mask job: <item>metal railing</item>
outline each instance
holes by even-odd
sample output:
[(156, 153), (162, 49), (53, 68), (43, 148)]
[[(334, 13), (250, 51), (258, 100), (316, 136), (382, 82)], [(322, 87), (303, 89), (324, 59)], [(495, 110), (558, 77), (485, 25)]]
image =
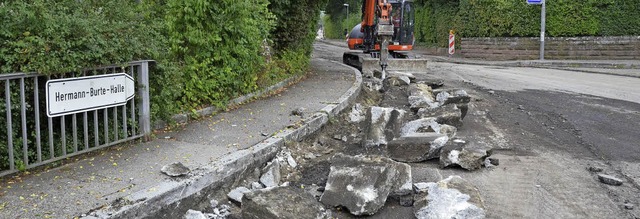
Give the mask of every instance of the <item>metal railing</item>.
[[(60, 160), (117, 144), (141, 138), (148, 141), (151, 131), (150, 125), (149, 66), (154, 61), (137, 61), (129, 63), (125, 66), (116, 65), (99, 67), (61, 75), (47, 76), (34, 73), (22, 73), (0, 74), (0, 83), (5, 83), (0, 89), (0, 103), (4, 103), (4, 108), (0, 107), (0, 121), (0, 176), (7, 175)], [(114, 74), (123, 72), (134, 78), (136, 86), (134, 99), (127, 101), (124, 105), (54, 117), (47, 117), (44, 105), (46, 103), (45, 92), (47, 80), (65, 78)], [(1, 117), (6, 117), (4, 122)]]

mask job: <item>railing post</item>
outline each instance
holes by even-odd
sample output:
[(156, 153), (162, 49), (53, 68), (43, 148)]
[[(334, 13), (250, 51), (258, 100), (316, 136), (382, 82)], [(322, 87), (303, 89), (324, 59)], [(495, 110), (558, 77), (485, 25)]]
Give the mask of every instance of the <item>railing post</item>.
[(139, 122), (140, 132), (143, 136), (144, 141), (149, 141), (151, 136), (150, 111), (149, 81), (149, 63), (146, 61), (141, 63), (138, 67), (138, 76), (137, 80), (138, 86), (138, 95), (140, 98), (141, 104), (139, 112)]

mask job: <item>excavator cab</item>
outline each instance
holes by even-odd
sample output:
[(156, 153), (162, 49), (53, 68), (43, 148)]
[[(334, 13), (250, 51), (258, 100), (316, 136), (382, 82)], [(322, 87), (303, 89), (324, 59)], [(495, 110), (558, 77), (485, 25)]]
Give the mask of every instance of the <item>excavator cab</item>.
[[(390, 0), (389, 2), (392, 6), (391, 20), (393, 25), (393, 35), (392, 40), (389, 45), (389, 50), (392, 54), (393, 58), (402, 54), (394, 54), (394, 53), (412, 50), (414, 42), (414, 27), (415, 13), (413, 9), (413, 0)], [(374, 22), (369, 28), (373, 27), (373, 30), (368, 35), (366, 30), (362, 28), (362, 24), (359, 24), (354, 27), (348, 35), (347, 41), (350, 50), (361, 50), (367, 53), (375, 52), (380, 50), (380, 46), (375, 36), (376, 32), (375, 27), (378, 22), (378, 17), (375, 17)], [(363, 3), (363, 9), (365, 11), (364, 5)], [(363, 12), (363, 17), (365, 13)]]
[(349, 49), (358, 51), (350, 51), (344, 53), (343, 58), (344, 63), (360, 69), (365, 76), (369, 76), (378, 77), (384, 79), (387, 72), (393, 74), (426, 72), (427, 59), (410, 59), (409, 53), (413, 48), (415, 40), (414, 34), (415, 16), (413, 5), (414, 0), (363, 0), (362, 9), (362, 22), (354, 27), (348, 35), (347, 42)]

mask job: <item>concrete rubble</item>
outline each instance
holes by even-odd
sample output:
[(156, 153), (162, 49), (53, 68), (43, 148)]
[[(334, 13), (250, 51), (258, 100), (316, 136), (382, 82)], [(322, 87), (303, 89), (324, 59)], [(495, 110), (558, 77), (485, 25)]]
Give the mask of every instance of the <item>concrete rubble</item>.
[(440, 149), (448, 142), (449, 138), (447, 135), (435, 133), (424, 133), (401, 137), (391, 142), (387, 145), (387, 152), (390, 158), (397, 161), (406, 162), (420, 162), (436, 158), (438, 158), (440, 153)]
[(416, 200), (413, 207), (416, 218), (421, 219), (443, 218), (476, 219), (485, 218), (484, 205), (477, 189), (472, 185), (458, 176), (451, 176), (437, 183), (416, 183), (414, 187), (416, 191)]
[(175, 177), (185, 175), (189, 173), (190, 171), (190, 169), (180, 162), (174, 162), (174, 163), (167, 165), (166, 165), (161, 168), (161, 172), (169, 176)]
[(382, 145), (386, 145), (388, 141), (390, 141), (399, 135), (399, 131), (402, 124), (405, 111), (393, 108), (374, 107), (369, 108), (365, 123), (365, 131), (364, 138), (362, 139), (364, 147), (376, 147)]
[(417, 134), (431, 133), (444, 134), (451, 138), (455, 137), (457, 130), (458, 129), (452, 126), (438, 123), (436, 118), (423, 118), (419, 119), (404, 124), (400, 130), (400, 136), (413, 136)]
[(488, 146), (478, 143), (470, 142), (456, 141), (441, 148), (439, 164), (443, 168), (455, 165), (467, 170), (475, 170), (480, 169), (483, 165), (486, 158), (490, 156), (492, 152), (492, 148)]
[(349, 121), (352, 123), (357, 123), (361, 122), (365, 120), (365, 116), (366, 114), (362, 105), (358, 103), (357, 103), (352, 106), (352, 110), (349, 114)]
[(439, 105), (456, 104), (465, 104), (469, 103), (471, 98), (470, 97), (466, 91), (461, 89), (452, 89), (448, 90), (435, 90), (433, 91), (436, 96), (435, 100), (441, 104)]
[(259, 180), (262, 184), (268, 188), (278, 186), (280, 183), (281, 178), (280, 171), (280, 163), (278, 159), (274, 159), (274, 160), (266, 165), (262, 172), (264, 172), (263, 173)]
[(609, 175), (605, 174), (598, 174), (598, 177), (599, 181), (605, 184), (610, 185), (619, 186), (623, 184), (623, 180), (620, 179), (614, 176)]
[(330, 214), (326, 210), (321, 203), (318, 202), (316, 198), (301, 189), (293, 187), (275, 187), (255, 191), (247, 193), (243, 198), (242, 215), (242, 219), (317, 219), (330, 218)]
[(377, 156), (349, 156), (341, 154), (337, 154), (331, 160), (332, 164), (326, 185), (325, 190), (320, 199), (321, 202), (330, 206), (342, 206), (348, 209), (351, 214), (356, 215), (371, 215), (376, 213), (385, 203), (389, 196), (400, 199), (404, 196), (408, 196), (412, 194), (412, 187), (411, 168), (407, 164), (396, 162), (388, 158)]
[(215, 200), (211, 200), (211, 203), (212, 213), (207, 213), (195, 210), (189, 209), (183, 217), (185, 219), (225, 219), (231, 214), (230, 211), (230, 207), (227, 205), (222, 205), (218, 206), (218, 202)]
[(445, 124), (453, 126), (459, 128), (463, 125), (462, 120), (462, 111), (457, 105), (453, 104), (451, 105), (446, 105), (441, 107), (435, 108), (420, 108), (416, 114), (421, 118), (435, 118), (437, 123), (441, 124)]
[(188, 210), (186, 214), (184, 215), (184, 219), (209, 219), (202, 212), (194, 210)]
[(415, 111), (419, 110), (421, 108), (427, 108), (434, 109), (440, 106), (441, 104), (437, 102), (434, 96), (433, 91), (428, 85), (424, 84), (411, 84), (408, 91), (410, 96), (408, 97), (410, 108)]
[(228, 193), (227, 196), (229, 199), (238, 203), (242, 203), (243, 194), (252, 191), (245, 187), (237, 187)]

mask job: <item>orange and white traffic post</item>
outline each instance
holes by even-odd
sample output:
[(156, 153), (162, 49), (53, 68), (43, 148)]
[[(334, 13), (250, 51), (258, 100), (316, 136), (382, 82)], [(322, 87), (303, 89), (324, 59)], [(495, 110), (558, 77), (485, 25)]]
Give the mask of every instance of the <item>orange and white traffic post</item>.
[(455, 35), (453, 30), (450, 30), (449, 35), (449, 56), (453, 56), (455, 53)]

